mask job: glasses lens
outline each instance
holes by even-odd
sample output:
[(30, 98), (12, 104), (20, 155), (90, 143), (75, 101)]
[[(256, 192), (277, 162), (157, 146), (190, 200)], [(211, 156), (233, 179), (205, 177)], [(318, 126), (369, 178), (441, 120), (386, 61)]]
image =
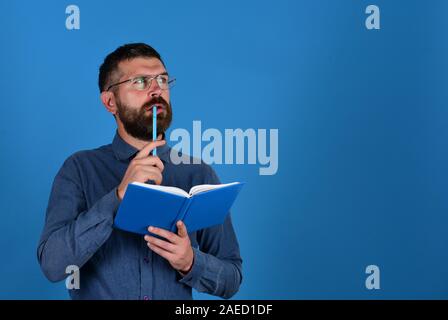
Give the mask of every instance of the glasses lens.
[(146, 77), (137, 77), (139, 78), (135, 78), (131, 83), (133, 88), (137, 90), (144, 90), (149, 87), (149, 85), (151, 81), (152, 80)]
[(156, 78), (156, 80), (159, 86), (162, 90), (164, 90), (168, 88), (168, 76), (166, 75), (158, 75)]

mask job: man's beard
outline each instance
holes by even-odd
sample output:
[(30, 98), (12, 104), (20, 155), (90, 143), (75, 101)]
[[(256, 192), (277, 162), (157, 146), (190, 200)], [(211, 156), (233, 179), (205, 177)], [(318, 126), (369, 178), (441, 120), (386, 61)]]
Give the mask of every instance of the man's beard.
[(137, 109), (127, 106), (117, 99), (117, 114), (123, 125), (126, 132), (133, 137), (144, 141), (148, 141), (152, 140), (153, 122), (153, 114), (147, 111), (153, 104), (157, 103), (162, 105), (165, 111), (157, 115), (157, 137), (161, 134), (163, 135), (170, 125), (172, 120), (172, 111), (171, 104), (166, 102), (161, 96), (154, 98)]

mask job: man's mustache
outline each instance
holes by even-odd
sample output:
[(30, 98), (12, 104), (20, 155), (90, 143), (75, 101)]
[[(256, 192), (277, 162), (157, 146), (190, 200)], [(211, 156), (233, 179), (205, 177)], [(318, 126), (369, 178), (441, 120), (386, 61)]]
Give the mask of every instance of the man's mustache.
[(152, 98), (149, 102), (146, 102), (143, 106), (143, 108), (150, 108), (155, 104), (160, 104), (164, 107), (165, 111), (168, 107), (168, 104), (166, 100), (162, 97), (159, 96), (159, 97)]

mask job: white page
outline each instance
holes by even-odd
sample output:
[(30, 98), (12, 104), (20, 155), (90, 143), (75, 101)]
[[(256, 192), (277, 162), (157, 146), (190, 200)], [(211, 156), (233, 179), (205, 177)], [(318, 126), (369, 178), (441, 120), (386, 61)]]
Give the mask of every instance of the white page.
[(140, 186), (147, 188), (169, 193), (185, 197), (190, 197), (190, 195), (188, 193), (181, 189), (176, 187), (165, 186), (155, 185), (138, 182), (132, 182), (132, 184)]
[(221, 188), (232, 185), (238, 184), (240, 182), (232, 182), (234, 183), (222, 184), (215, 184), (217, 185), (208, 184), (198, 185), (191, 188), (189, 194), (190, 196), (203, 192), (207, 191)]

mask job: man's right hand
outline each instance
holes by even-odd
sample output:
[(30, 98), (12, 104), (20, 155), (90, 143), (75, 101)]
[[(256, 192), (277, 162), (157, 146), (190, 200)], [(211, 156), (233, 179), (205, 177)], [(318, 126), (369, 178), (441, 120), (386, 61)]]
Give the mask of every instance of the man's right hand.
[(158, 185), (160, 185), (162, 181), (162, 173), (164, 166), (161, 160), (156, 156), (149, 155), (154, 148), (161, 146), (165, 144), (165, 140), (155, 140), (157, 141), (152, 141), (142, 148), (130, 163), (120, 184), (117, 189), (117, 194), (120, 200), (122, 200), (126, 191), (128, 184), (132, 182), (140, 182), (144, 183), (149, 180), (153, 180)]

